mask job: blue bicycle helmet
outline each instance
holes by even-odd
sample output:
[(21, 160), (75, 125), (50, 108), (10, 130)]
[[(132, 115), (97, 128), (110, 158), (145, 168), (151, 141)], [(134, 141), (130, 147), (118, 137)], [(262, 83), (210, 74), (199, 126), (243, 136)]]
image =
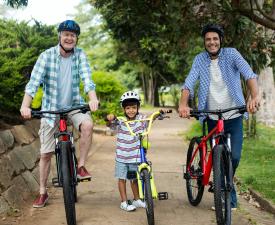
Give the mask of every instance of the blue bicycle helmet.
[(61, 22), (58, 28), (58, 32), (65, 31), (70, 31), (76, 33), (77, 36), (81, 35), (80, 34), (80, 27), (75, 21), (71, 20), (65, 20), (67, 21), (63, 21), (62, 24)]

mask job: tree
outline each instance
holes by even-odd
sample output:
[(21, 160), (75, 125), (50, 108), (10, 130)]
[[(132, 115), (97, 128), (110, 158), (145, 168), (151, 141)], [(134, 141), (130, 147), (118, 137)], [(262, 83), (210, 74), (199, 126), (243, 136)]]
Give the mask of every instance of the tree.
[(6, 4), (14, 8), (17, 8), (21, 6), (27, 6), (28, 2), (28, 0), (3, 0), (7, 3)]
[(127, 0), (93, 0), (92, 3), (98, 9), (105, 19), (107, 23), (107, 27), (111, 32), (113, 38), (118, 41), (122, 57), (126, 58), (133, 63), (144, 65), (141, 79), (145, 85), (143, 90), (148, 91), (151, 96), (150, 103), (157, 105), (158, 87), (185, 80), (182, 74), (190, 67), (190, 61), (187, 60), (191, 53), (194, 53), (198, 45), (203, 46), (200, 36), (201, 27), (208, 22), (212, 22), (219, 23), (224, 26), (226, 33), (226, 37), (224, 43), (227, 46), (237, 47), (253, 67), (254, 71), (258, 71), (267, 64), (267, 57), (271, 44), (271, 39), (264, 31), (262, 27), (257, 26), (257, 24), (243, 16), (233, 8), (230, 1), (198, 1), (156, 0), (142, 0), (129, 3)]
[(237, 0), (233, 0), (231, 1), (232, 9), (247, 17), (256, 23), (270, 29), (275, 30), (275, 0), (249, 0), (241, 1)]
[(0, 106), (0, 117), (11, 118), (15, 115), (18, 115), (20, 106), (23, 96), (25, 86), (29, 79), (33, 67), (38, 57), (41, 52), (57, 43), (57, 36), (53, 26), (49, 26), (43, 25), (37, 22), (33, 26), (29, 26), (26, 22), (17, 23), (11, 20), (0, 20), (0, 56), (1, 54), (0, 63)]

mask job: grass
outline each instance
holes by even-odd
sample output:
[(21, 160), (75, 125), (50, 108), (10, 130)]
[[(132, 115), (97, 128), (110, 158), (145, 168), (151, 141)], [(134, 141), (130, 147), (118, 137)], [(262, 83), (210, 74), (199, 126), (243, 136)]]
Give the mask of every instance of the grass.
[(241, 178), (242, 185), (245, 185), (246, 187), (250, 187), (259, 192), (265, 197), (275, 203), (275, 129), (274, 129), (258, 124), (257, 127), (258, 136), (254, 139), (245, 139), (244, 142), (242, 156), (241, 160), (240, 165), (237, 171), (237, 177)]
[[(241, 189), (245, 191), (249, 187), (259, 192), (266, 198), (270, 200), (275, 204), (275, 129), (264, 126), (265, 125), (257, 124), (257, 137), (253, 139), (251, 138), (245, 138), (244, 141), (242, 155), (240, 164), (237, 170), (236, 176), (241, 180)], [(196, 121), (191, 127), (189, 131), (184, 134), (185, 139), (190, 140), (194, 136), (200, 136), (202, 133), (201, 129), (201, 125)]]

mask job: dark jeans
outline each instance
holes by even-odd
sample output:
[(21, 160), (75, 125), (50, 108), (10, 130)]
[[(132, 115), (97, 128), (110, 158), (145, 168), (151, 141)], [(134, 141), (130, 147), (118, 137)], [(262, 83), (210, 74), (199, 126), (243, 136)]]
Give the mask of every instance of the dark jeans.
[[(243, 139), (243, 133), (242, 116), (237, 118), (226, 120), (224, 122), (224, 127), (225, 133), (230, 133), (231, 135), (231, 148), (232, 156), (233, 176), (239, 164), (241, 156)], [(234, 186), (231, 192), (231, 207), (233, 208), (237, 207), (237, 197), (235, 188)], [(217, 121), (208, 119), (207, 123), (208, 127), (208, 131), (209, 131), (215, 127)]]

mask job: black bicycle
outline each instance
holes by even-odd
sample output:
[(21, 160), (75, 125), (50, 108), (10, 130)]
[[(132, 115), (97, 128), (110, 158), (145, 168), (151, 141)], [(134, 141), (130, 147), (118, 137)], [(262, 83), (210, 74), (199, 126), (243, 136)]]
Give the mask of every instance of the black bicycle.
[[(49, 114), (54, 114), (59, 116), (59, 129), (54, 136), (56, 145), (55, 148), (56, 163), (57, 173), (57, 177), (52, 179), (53, 187), (63, 187), (63, 193), (65, 210), (67, 222), (68, 225), (76, 225), (76, 221), (75, 202), (77, 202), (77, 190), (76, 186), (80, 180), (77, 179), (77, 159), (75, 153), (75, 149), (73, 137), (73, 134), (67, 130), (67, 123), (70, 111), (77, 111), (74, 113), (85, 113), (90, 111), (89, 105), (83, 105), (79, 106), (76, 106), (69, 109), (53, 111), (32, 111), (32, 117), (37, 118), (45, 118), (49, 117)], [(80, 181), (90, 181), (91, 179), (89, 178)]]

